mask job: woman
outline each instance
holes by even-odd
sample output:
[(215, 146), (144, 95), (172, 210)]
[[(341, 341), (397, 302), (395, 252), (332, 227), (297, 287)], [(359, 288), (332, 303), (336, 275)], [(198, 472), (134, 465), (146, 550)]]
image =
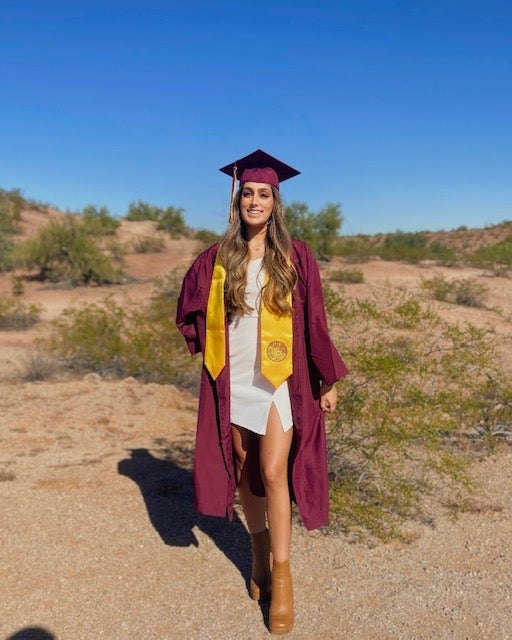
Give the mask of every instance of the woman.
[(279, 192), (279, 183), (299, 173), (260, 150), (220, 170), (233, 177), (233, 187), (240, 173), (240, 188), (232, 198), (230, 225), (220, 241), (201, 254), (186, 274), (178, 304), (177, 323), (192, 353), (203, 352), (204, 360), (201, 381), (194, 468), (195, 504), (200, 513), (232, 517), (234, 492), (237, 488), (251, 538), (253, 557), (249, 592), (253, 599), (266, 600), (270, 596), (269, 626), (272, 634), (285, 634), (293, 627), (293, 593), (290, 569), (291, 499), (295, 501), (305, 526), (310, 530), (328, 524), (328, 483), (324, 414), (336, 409), (336, 381), (348, 372), (328, 335), (320, 276), (313, 254), (304, 242), (291, 239), (285, 227), (284, 209)]

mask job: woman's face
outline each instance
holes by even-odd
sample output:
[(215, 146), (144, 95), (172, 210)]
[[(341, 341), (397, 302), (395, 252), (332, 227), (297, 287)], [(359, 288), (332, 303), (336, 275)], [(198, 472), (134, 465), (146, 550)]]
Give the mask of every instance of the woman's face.
[(274, 197), (271, 185), (263, 183), (247, 182), (243, 186), (240, 199), (240, 209), (242, 221), (249, 227), (254, 229), (266, 225), (272, 213), (274, 205)]

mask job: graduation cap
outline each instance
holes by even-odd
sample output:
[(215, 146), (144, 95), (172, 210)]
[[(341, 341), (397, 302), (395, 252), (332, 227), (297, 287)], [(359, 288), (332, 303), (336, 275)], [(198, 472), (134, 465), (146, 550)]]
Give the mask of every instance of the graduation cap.
[(232, 177), (234, 183), (238, 178), (240, 183), (253, 182), (270, 184), (278, 189), (280, 183), (301, 173), (263, 151), (258, 149), (250, 154), (223, 167), (220, 171)]
[(290, 166), (259, 149), (250, 154), (221, 168), (220, 171), (226, 174), (232, 178), (230, 213), (230, 223), (233, 222), (235, 214), (234, 209), (234, 201), (237, 179), (242, 184), (246, 182), (252, 182), (269, 184), (278, 189), (280, 183), (301, 173)]

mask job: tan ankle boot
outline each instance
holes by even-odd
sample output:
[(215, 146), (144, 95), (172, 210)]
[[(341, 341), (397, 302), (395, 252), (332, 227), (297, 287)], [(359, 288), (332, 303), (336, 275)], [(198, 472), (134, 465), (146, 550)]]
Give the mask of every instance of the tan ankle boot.
[(293, 627), (294, 620), (292, 579), (289, 561), (277, 562), (274, 559), (272, 571), (272, 594), (269, 615), (269, 629), (271, 634), (282, 635), (290, 632)]
[(249, 593), (251, 598), (262, 602), (268, 601), (270, 596), (271, 582), (270, 557), (270, 542), (269, 533), (268, 529), (264, 531), (256, 534), (251, 534), (252, 560), (252, 567), (249, 588)]

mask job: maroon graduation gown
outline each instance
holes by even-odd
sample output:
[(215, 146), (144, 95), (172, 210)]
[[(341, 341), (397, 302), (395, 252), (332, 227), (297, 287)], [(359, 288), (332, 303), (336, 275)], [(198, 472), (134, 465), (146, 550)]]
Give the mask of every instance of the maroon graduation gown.
[[(329, 338), (319, 271), (316, 261), (308, 245), (300, 240), (293, 240), (291, 258), (299, 277), (293, 296), (293, 373), (288, 380), (294, 424), (294, 435), (290, 461), (290, 490), (304, 524), (310, 530), (326, 525), (328, 521), (328, 484), (327, 455), (324, 414), (319, 405), (320, 380), (330, 385), (349, 372)], [(229, 341), (226, 340), (226, 365), (214, 382), (203, 365), (201, 377), (194, 465), (195, 508), (202, 514), (232, 517), (234, 492), (236, 487), (231, 433), (230, 406)], [(177, 326), (184, 336), (191, 354), (204, 353), (207, 303), (215, 258), (218, 246), (214, 245), (197, 257), (185, 276), (177, 308)], [(262, 495), (261, 477), (253, 477), (251, 483), (253, 492)], [(228, 331), (226, 318), (226, 337)]]

